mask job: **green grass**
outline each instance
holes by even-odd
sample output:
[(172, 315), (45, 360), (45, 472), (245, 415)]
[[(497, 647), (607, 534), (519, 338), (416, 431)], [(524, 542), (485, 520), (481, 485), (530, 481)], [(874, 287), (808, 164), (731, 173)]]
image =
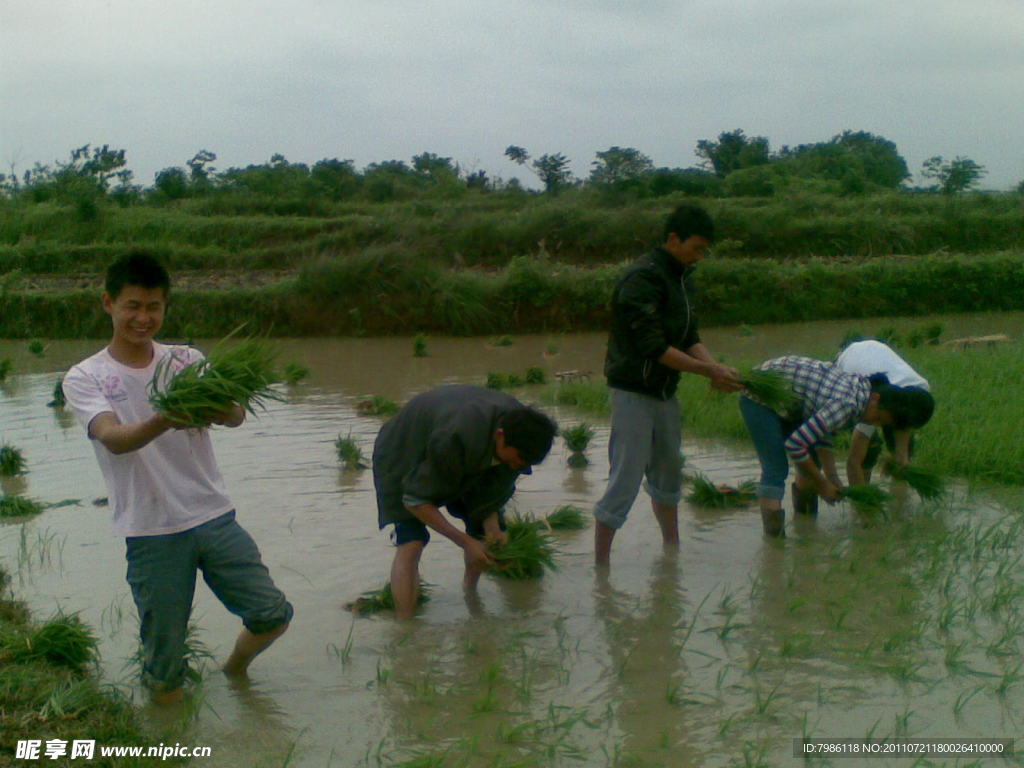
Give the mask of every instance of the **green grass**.
[(0, 518), (16, 518), (37, 515), (44, 511), (46, 507), (41, 503), (17, 494), (4, 493), (0, 498)]

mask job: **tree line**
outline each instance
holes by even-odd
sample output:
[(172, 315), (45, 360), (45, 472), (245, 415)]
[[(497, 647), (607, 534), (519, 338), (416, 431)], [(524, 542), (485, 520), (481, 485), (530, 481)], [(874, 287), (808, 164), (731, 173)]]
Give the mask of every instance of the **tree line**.
[[(446, 196), (497, 192), (531, 194), (518, 179), (490, 178), (485, 171), (465, 169), (453, 159), (428, 152), (411, 157), (411, 162), (389, 160), (357, 169), (353, 160), (329, 158), (311, 165), (290, 162), (282, 155), (274, 154), (267, 163), (216, 170), (216, 154), (203, 148), (184, 164), (159, 170), (150, 188), (136, 184), (124, 149), (86, 145), (72, 150), (69, 159), (0, 177), (0, 195), (12, 200), (73, 202), (83, 218), (90, 219), (102, 199), (126, 205), (142, 202), (156, 203), (233, 193), (284, 198), (317, 198), (329, 201), (362, 200), (385, 202), (427, 195)], [(614, 146), (596, 153), (587, 178), (577, 178), (570, 169), (570, 159), (560, 152), (533, 157), (524, 147), (509, 145), (503, 155), (537, 177), (546, 195), (557, 195), (571, 189), (587, 189), (606, 196), (632, 199), (680, 193), (700, 197), (768, 197), (794, 188), (823, 193), (850, 195), (905, 188), (912, 175), (893, 141), (865, 131), (845, 131), (826, 141), (771, 150), (768, 139), (736, 129), (697, 143), (695, 153), (701, 162), (689, 168), (656, 167), (650, 158), (635, 148)], [(986, 173), (985, 167), (964, 156), (949, 161), (937, 155), (924, 162), (920, 175), (932, 183), (923, 189), (952, 196), (974, 188)]]

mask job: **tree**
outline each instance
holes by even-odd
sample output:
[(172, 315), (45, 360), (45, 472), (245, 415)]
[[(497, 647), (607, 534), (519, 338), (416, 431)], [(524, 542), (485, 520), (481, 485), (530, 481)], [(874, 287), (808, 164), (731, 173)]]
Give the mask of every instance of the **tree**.
[(597, 160), (592, 162), (592, 168), (589, 179), (591, 183), (606, 185), (620, 185), (637, 180), (654, 169), (651, 159), (634, 148), (621, 148), (616, 145), (603, 152), (596, 153)]
[(699, 141), (695, 152), (697, 156), (703, 158), (703, 165), (721, 178), (736, 170), (769, 163), (769, 143), (766, 137), (747, 137), (741, 129), (719, 134), (717, 141), (705, 140)]
[(215, 170), (213, 167), (207, 167), (210, 163), (216, 160), (216, 154), (204, 149), (200, 149), (187, 163), (190, 169), (191, 184), (198, 189), (208, 187), (211, 176)]
[(504, 154), (512, 161), (519, 165), (523, 165), (528, 161), (530, 156), (524, 148), (514, 145), (510, 145), (505, 149)]
[[(572, 183), (573, 177), (568, 167), (569, 159), (560, 153), (542, 155), (531, 163), (531, 168), (545, 186), (545, 192), (552, 195), (557, 194), (560, 189)], [(529, 154), (524, 148), (513, 145), (509, 145), (504, 153), (509, 159), (520, 165), (525, 165), (530, 158)]]
[(958, 156), (950, 162), (944, 162), (942, 156), (935, 156), (923, 162), (921, 174), (925, 179), (934, 179), (937, 183), (933, 186), (944, 194), (950, 196), (967, 190), (974, 186), (988, 172), (985, 167), (966, 157)]

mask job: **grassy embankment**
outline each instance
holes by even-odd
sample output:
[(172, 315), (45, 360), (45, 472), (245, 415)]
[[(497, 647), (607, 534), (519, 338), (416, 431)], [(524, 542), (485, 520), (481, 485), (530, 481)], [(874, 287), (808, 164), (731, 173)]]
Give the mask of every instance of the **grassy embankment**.
[[(43, 757), (48, 765), (77, 765), (82, 762), (99, 766), (140, 766), (182, 764), (180, 759), (165, 761), (148, 757), (122, 758), (100, 757), (100, 745), (154, 746), (161, 741), (142, 729), (132, 703), (114, 688), (100, 683), (95, 670), (96, 642), (91, 630), (74, 617), (55, 617), (42, 625), (33, 621), (25, 604), (7, 596), (9, 575), (0, 567), (0, 738), (0, 766), (28, 763), (15, 758), (18, 741), (40, 739), (42, 757), (48, 740), (67, 741), (64, 757), (53, 760)], [(95, 742), (94, 759), (86, 761), (83, 757), (70, 759), (73, 740), (91, 740)]]
[[(68, 205), (0, 202), (0, 324), (6, 337), (84, 337), (105, 335), (109, 323), (97, 305), (94, 286), (48, 290), (41, 276), (84, 275), (75, 285), (94, 280), (114, 257), (135, 246), (157, 253), (185, 285), (196, 273), (225, 275), (220, 285), (178, 289), (166, 331), (171, 335), (220, 336), (246, 320), (279, 335), (375, 334), (425, 332), (465, 335), (602, 328), (607, 322), (607, 300), (623, 260), (633, 258), (657, 240), (664, 216), (682, 197), (613, 204), (582, 192), (554, 198), (498, 193), (447, 200), (426, 199), (394, 203), (313, 204), (304, 215), (271, 215), (273, 200), (256, 197), (194, 199), (171, 205), (103, 206), (96, 220), (80, 221)], [(1019, 195), (975, 195), (951, 202), (938, 196), (892, 193), (854, 198), (801, 195), (785, 198), (705, 200), (718, 225), (716, 252), (697, 272), (705, 325), (1019, 308), (1024, 305), (1024, 206)], [(272, 271), (271, 282), (245, 279), (255, 270)]]
[[(918, 433), (914, 463), (947, 476), (967, 478), (973, 482), (990, 482), (1019, 485), (1024, 483), (1024, 442), (1019, 438), (1024, 430), (1024, 412), (1014, 395), (1024, 377), (1024, 344), (1020, 340), (1000, 346), (959, 349), (943, 346), (928, 346), (899, 350), (914, 367), (929, 379), (938, 403), (931, 422)], [(739, 412), (736, 396), (713, 392), (702, 377), (682, 376), (678, 395), (683, 407), (684, 432), (689, 437), (709, 437), (742, 440), (753, 450)], [(608, 392), (603, 380), (555, 385), (547, 391), (548, 398), (558, 403), (575, 405), (587, 413), (604, 414), (608, 412)], [(728, 361), (733, 364), (755, 364), (760, 360)]]

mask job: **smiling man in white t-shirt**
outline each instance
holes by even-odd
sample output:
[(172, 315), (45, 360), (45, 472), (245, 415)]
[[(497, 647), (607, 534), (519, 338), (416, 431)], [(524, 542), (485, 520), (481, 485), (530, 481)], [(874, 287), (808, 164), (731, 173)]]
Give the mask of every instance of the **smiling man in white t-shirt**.
[[(163, 324), (171, 281), (164, 267), (148, 253), (134, 252), (116, 261), (107, 271), (103, 306), (113, 322), (111, 344), (70, 369), (63, 381), (64, 396), (91, 439), (108, 491), (116, 534), (126, 537), (128, 579), (139, 615), (143, 654), (143, 680), (158, 703), (171, 703), (181, 698), (186, 671), (185, 642), (198, 570), (225, 607), (242, 618), (244, 627), (223, 670), (230, 676), (244, 676), (251, 661), (287, 629), (294, 609), (273, 583), (252, 538), (235, 520), (235, 513), (214, 456), (208, 429), (179, 429), (149, 403), (149, 386), (159, 370), (169, 377), (203, 356), (191, 347), (162, 345), (153, 340)], [(245, 410), (234, 404), (216, 423), (235, 428), (245, 420)]]

